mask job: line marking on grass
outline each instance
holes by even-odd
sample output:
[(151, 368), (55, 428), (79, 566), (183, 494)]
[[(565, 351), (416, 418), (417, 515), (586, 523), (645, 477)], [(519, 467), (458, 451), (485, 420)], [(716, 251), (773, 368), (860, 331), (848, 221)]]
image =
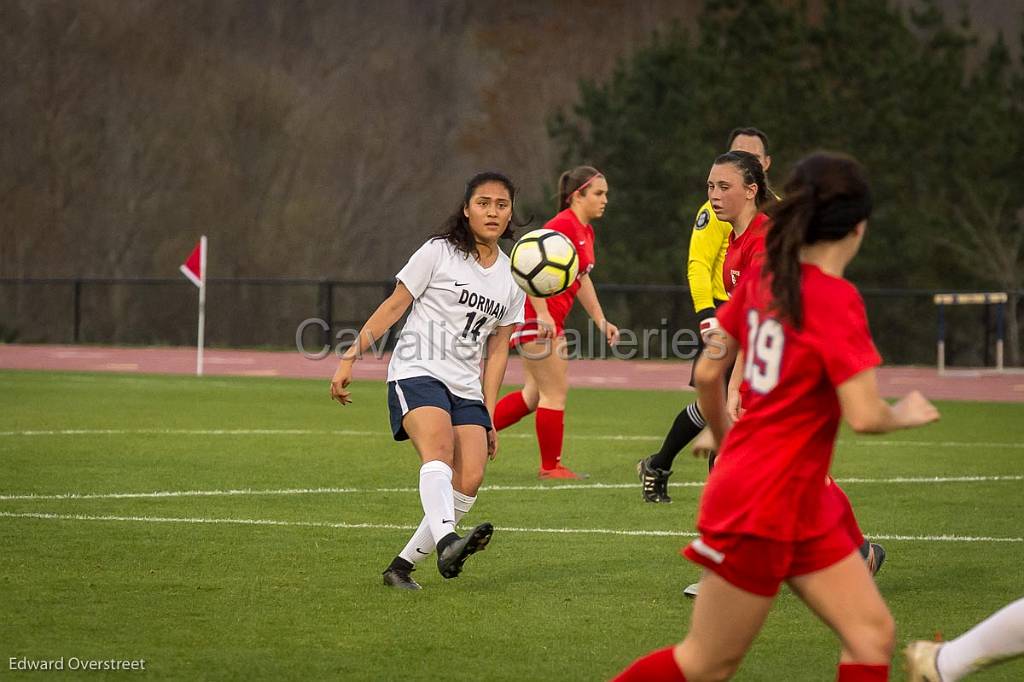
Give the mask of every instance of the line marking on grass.
[[(311, 488), (259, 489), (245, 488), (233, 489), (92, 493), (24, 493), (0, 494), (0, 501), (51, 500), (132, 499), (147, 499), (197, 497), (266, 496), (312, 495), (319, 494), (404, 493), (418, 493), (417, 487), (363, 488), (329, 487)], [(858, 478), (835, 479), (842, 484), (927, 484), (1024, 481), (1024, 475), (989, 476)], [(637, 488), (639, 483), (593, 483), (589, 484), (523, 485), (491, 485), (482, 487), (479, 492), (502, 492), (588, 490), (616, 490)], [(673, 483), (673, 487), (691, 488), (704, 487), (705, 481), (681, 481)]]
[[(89, 521), (223, 525), (234, 525), (347, 529), (392, 530), (416, 530), (414, 525), (303, 521), (290, 521), (266, 519), (250, 519), (95, 515), (0, 512), (0, 518), (69, 521)], [(495, 527), (497, 531), (527, 533), (656, 537), (696, 537), (697, 533), (686, 531), (628, 530), (591, 528), (553, 528)], [(1024, 543), (1024, 537), (963, 536), (955, 535), (889, 535), (869, 534), (870, 538), (890, 541), (996, 543)]]
[[(385, 431), (293, 429), (61, 429), (57, 430), (36, 430), (0, 431), (0, 437), (18, 437), (97, 435), (218, 435), (238, 436), (255, 435), (259, 436), (274, 435), (296, 436), (315, 435), (362, 437), (379, 437), (391, 439), (391, 434)], [(1024, 442), (940, 441), (898, 440), (862, 439), (839, 439), (838, 444), (846, 446), (877, 447), (930, 447), (957, 448), (961, 447), (984, 448), (1024, 449)], [(567, 439), (607, 441), (642, 442), (659, 442), (663, 440), (663, 436), (596, 434), (566, 434)], [(525, 433), (506, 433), (501, 438), (534, 439), (536, 435)]]

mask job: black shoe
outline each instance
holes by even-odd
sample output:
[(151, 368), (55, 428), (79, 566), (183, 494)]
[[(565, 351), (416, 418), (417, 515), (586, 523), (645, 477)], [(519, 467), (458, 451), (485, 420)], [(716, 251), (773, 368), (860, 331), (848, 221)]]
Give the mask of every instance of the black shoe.
[(877, 575), (881, 568), (886, 558), (886, 553), (883, 547), (879, 544), (875, 543), (871, 543), (870, 547), (871, 547), (873, 555), (871, 563), (869, 567), (872, 576)]
[(492, 524), (485, 522), (475, 527), (465, 536), (452, 541), (438, 551), (437, 563), (440, 574), (447, 579), (457, 577), (460, 573), (464, 563), (469, 556), (486, 548), (491, 538), (493, 531)]
[(659, 469), (650, 466), (650, 457), (638, 461), (636, 467), (637, 474), (642, 484), (642, 497), (646, 502), (655, 503), (671, 503), (672, 499), (667, 492), (668, 480), (672, 472)]
[(390, 567), (383, 572), (383, 581), (386, 586), (404, 590), (422, 590), (421, 586), (410, 576), (413, 569), (406, 570), (402, 568)]

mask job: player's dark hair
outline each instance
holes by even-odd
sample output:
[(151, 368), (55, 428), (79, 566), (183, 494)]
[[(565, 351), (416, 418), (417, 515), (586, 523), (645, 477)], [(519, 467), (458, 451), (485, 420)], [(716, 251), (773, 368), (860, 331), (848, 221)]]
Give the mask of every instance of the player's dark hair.
[(741, 151), (730, 151), (716, 158), (714, 165), (731, 164), (736, 167), (746, 185), (756, 185), (757, 189), (755, 197), (755, 204), (759, 208), (767, 204), (771, 197), (761, 163), (755, 155)]
[(558, 203), (557, 212), (569, 207), (572, 195), (579, 190), (581, 196), (585, 196), (589, 185), (595, 178), (604, 176), (597, 169), (590, 166), (583, 165), (563, 172), (558, 180)]
[(513, 226), (523, 227), (531, 221), (517, 222), (514, 213), (515, 199), (517, 190), (511, 179), (503, 173), (492, 171), (485, 171), (475, 175), (467, 181), (463, 200), (460, 205), (445, 221), (439, 230), (431, 235), (431, 239), (444, 239), (468, 257), (476, 254), (476, 240), (470, 228), (468, 219), (465, 212), (476, 189), (483, 184), (490, 182), (497, 182), (504, 185), (509, 192), (513, 208), (513, 215), (505, 231), (499, 238), (506, 239), (515, 239)]
[(773, 222), (766, 235), (765, 272), (771, 275), (772, 307), (781, 317), (789, 320), (797, 328), (802, 327), (803, 313), (800, 292), (801, 282), (800, 247), (822, 241), (837, 241), (851, 233), (859, 223), (870, 216), (872, 208), (871, 192), (864, 167), (852, 157), (831, 152), (816, 152), (797, 163), (784, 187), (784, 198), (765, 210)]
[(758, 137), (761, 141), (765, 151), (765, 155), (768, 156), (768, 138), (766, 134), (758, 128), (752, 127), (736, 127), (729, 134), (726, 145), (727, 149), (731, 147), (736, 138), (741, 135)]

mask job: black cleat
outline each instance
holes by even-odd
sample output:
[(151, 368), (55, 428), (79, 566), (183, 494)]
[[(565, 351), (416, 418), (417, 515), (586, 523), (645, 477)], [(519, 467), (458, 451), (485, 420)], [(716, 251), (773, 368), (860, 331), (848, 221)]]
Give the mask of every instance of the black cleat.
[(393, 588), (405, 590), (422, 590), (421, 586), (410, 576), (413, 569), (406, 570), (399, 567), (390, 567), (383, 572), (383, 581), (385, 585)]
[(879, 544), (875, 543), (871, 543), (870, 545), (872, 553), (869, 569), (872, 576), (876, 575), (881, 569), (886, 557), (886, 553), (883, 547)]
[(438, 551), (437, 563), (440, 574), (446, 579), (455, 578), (460, 574), (464, 563), (469, 556), (486, 548), (491, 538), (493, 531), (492, 524), (485, 522), (475, 527), (465, 536), (452, 541), (445, 546), (443, 550)]
[(668, 479), (673, 472), (659, 469), (650, 466), (648, 457), (638, 461), (636, 467), (637, 474), (642, 484), (642, 497), (646, 502), (655, 503), (671, 503), (672, 499), (667, 492)]

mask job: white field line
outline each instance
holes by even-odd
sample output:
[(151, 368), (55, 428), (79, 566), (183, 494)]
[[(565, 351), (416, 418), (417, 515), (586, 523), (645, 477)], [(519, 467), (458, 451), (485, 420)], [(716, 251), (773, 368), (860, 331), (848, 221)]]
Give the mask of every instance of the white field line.
[[(33, 494), (0, 494), (0, 501), (118, 499), (146, 499), (202, 497), (265, 496), (282, 496), (328, 494), (405, 493), (418, 493), (418, 487), (364, 488), (319, 487), (314, 488), (256, 489), (192, 490), (137, 492)], [(1006, 475), (1002, 476), (907, 477), (879, 478), (854, 478), (836, 479), (840, 484), (927, 484), (1024, 481), (1024, 475)], [(483, 486), (479, 492), (515, 492), (532, 491), (541, 492), (575, 490), (616, 490), (637, 488), (638, 483), (593, 483), (589, 484), (523, 485), (499, 485)], [(673, 483), (673, 487), (692, 488), (704, 486), (704, 481), (681, 481)]]
[[(38, 430), (0, 431), (0, 437), (19, 437), (98, 435), (203, 435), (216, 436), (220, 435), (237, 436), (254, 435), (258, 436), (277, 435), (295, 436), (312, 435), (323, 435), (361, 437), (392, 437), (384, 430), (367, 431), (363, 430), (270, 429), (62, 429), (58, 430)], [(993, 448), (1024, 449), (1024, 442), (943, 441), (884, 440), (868, 438), (855, 439), (839, 439), (839, 444), (844, 445), (870, 447), (893, 447)], [(607, 441), (642, 442), (659, 442), (663, 440), (663, 436), (640, 435), (581, 434), (565, 434), (568, 439)], [(500, 438), (535, 439), (534, 434), (503, 434)]]
[[(69, 521), (95, 521), (118, 522), (264, 526), (345, 529), (400, 530), (414, 530), (416, 526), (395, 524), (292, 521), (256, 519), (130, 516), (0, 512), (0, 518)], [(652, 537), (696, 537), (697, 533), (682, 531), (627, 530), (592, 528), (542, 528), (498, 527), (498, 532), (510, 532), (546, 534), (599, 535)], [(893, 541), (1024, 543), (1024, 537), (1002, 537), (939, 535), (916, 536), (912, 535), (884, 535), (870, 534), (873, 539)]]

